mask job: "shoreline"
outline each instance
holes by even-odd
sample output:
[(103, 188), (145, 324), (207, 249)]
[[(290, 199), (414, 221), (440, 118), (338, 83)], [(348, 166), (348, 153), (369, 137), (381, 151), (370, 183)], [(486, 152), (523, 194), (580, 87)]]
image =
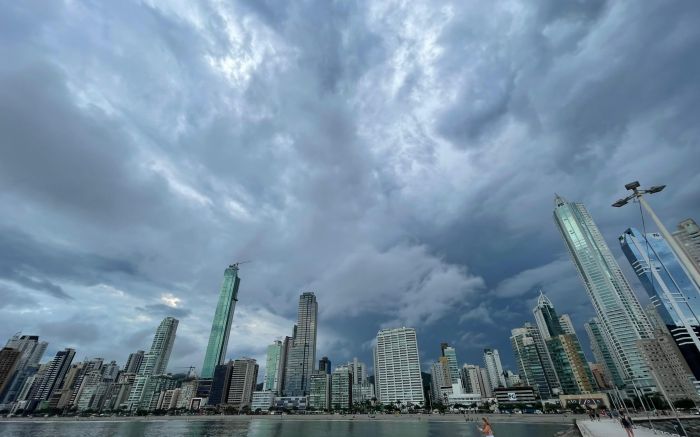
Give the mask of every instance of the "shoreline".
[(373, 417), (358, 414), (354, 415), (259, 415), (255, 416), (233, 415), (169, 416), (116, 416), (94, 417), (42, 417), (30, 418), (26, 417), (0, 418), (0, 423), (75, 422), (150, 422), (183, 421), (195, 422), (204, 421), (230, 421), (241, 422), (261, 420), (268, 421), (302, 422), (306, 421), (323, 422), (442, 422), (451, 423), (460, 422), (475, 423), (480, 421), (482, 417), (486, 417), (493, 423), (563, 424), (574, 424), (575, 419), (585, 419), (586, 415), (570, 415), (566, 416), (554, 415), (459, 415), (377, 415)]

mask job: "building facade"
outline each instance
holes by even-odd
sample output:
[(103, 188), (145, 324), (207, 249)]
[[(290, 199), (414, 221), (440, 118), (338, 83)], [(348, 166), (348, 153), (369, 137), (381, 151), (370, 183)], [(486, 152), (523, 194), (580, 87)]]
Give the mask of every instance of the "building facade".
[(484, 360), (485, 368), (489, 377), (489, 381), (492, 388), (502, 387), (506, 387), (506, 382), (504, 377), (502, 364), (500, 359), (500, 355), (497, 349), (484, 349)]
[(645, 235), (633, 228), (629, 228), (618, 238), (624, 253), (644, 287), (662, 319), (668, 331), (674, 339), (696, 379), (700, 381), (700, 289), (664, 238), (659, 233), (649, 233)]
[(149, 351), (144, 357), (143, 362), (135, 379), (132, 388), (128, 401), (128, 406), (130, 410), (144, 409), (150, 409), (151, 404), (155, 393), (155, 382), (154, 377), (165, 373), (173, 347), (179, 321), (172, 317), (166, 317), (161, 322), (157, 328)]
[(282, 383), (284, 372), (284, 359), (286, 355), (285, 344), (284, 342), (278, 340), (267, 347), (266, 364), (266, 372), (263, 387), (263, 391), (271, 391), (277, 394), (281, 393)]
[(527, 386), (533, 387), (542, 399), (549, 399), (559, 394), (560, 388), (553, 365), (544, 345), (539, 335), (539, 331), (529, 323), (525, 323), (523, 327), (511, 330), (511, 344), (518, 367), (518, 371), (522, 381)]
[(231, 406), (236, 409), (241, 410), (247, 407), (250, 408), (252, 399), (252, 395), (256, 387), (259, 367), (255, 359), (249, 358), (241, 358), (233, 361), (232, 365), (231, 378), (226, 404)]
[(460, 372), (455, 348), (448, 345), (448, 343), (441, 343), (441, 355), (447, 359), (448, 363), (449, 370), (451, 377), (451, 383), (455, 383), (457, 382), (461, 383)]
[(309, 403), (309, 407), (319, 411), (328, 410), (331, 406), (331, 375), (319, 369), (317, 372), (312, 373), (310, 381)]
[(353, 404), (352, 394), (353, 380), (353, 373), (346, 367), (339, 367), (332, 372), (331, 377), (331, 405), (334, 410), (348, 410), (352, 408)]
[(299, 299), (297, 322), (288, 352), (286, 361), (283, 392), (288, 396), (304, 396), (308, 394), (308, 389), (310, 376), (313, 372), (316, 358), (317, 322), (318, 304), (313, 292), (303, 292)]
[(654, 383), (650, 376), (648, 367), (637, 345), (637, 340), (649, 339), (653, 336), (650, 324), (631, 288), (593, 219), (582, 204), (568, 202), (559, 196), (555, 196), (554, 219), (596, 311), (603, 335), (616, 365), (625, 382), (632, 384), (646, 392), (654, 391)]
[(0, 403), (11, 403), (16, 400), (19, 393), (27, 378), (33, 375), (37, 372), (41, 358), (42, 358), (48, 345), (46, 341), (39, 341), (39, 337), (34, 335), (28, 335), (16, 334), (7, 342), (6, 347), (12, 348), (21, 351), (21, 356), (13, 376), (6, 384), (5, 390), (0, 392)]
[(2, 394), (7, 386), (9, 386), (17, 368), (22, 354), (18, 349), (7, 347), (3, 347), (0, 351), (0, 394)]
[(624, 387), (624, 382), (622, 376), (611, 352), (605, 339), (598, 319), (594, 318), (584, 325), (588, 335), (592, 351), (597, 363), (601, 366), (607, 381), (614, 387)]
[(204, 379), (209, 379), (213, 377), (213, 373), (216, 366), (224, 363), (228, 344), (232, 321), (238, 296), (238, 292), (240, 281), (238, 274), (238, 264), (232, 264), (224, 271), (224, 280), (222, 284), (212, 326), (200, 377)]
[(696, 269), (700, 272), (700, 228), (693, 219), (688, 218), (679, 223), (677, 230), (673, 232), (673, 236), (686, 253), (693, 263)]
[(374, 350), (375, 387), (378, 400), (384, 404), (390, 404), (400, 400), (405, 404), (409, 402), (416, 405), (422, 405), (424, 400), (416, 331), (412, 328), (385, 329), (380, 330), (377, 335), (377, 344)]
[(595, 390), (595, 382), (588, 366), (587, 361), (569, 319), (567, 329), (564, 328), (552, 302), (541, 292), (537, 304), (533, 310), (539, 333), (545, 342), (549, 356), (555, 370), (559, 384), (564, 394), (575, 394), (590, 393)]

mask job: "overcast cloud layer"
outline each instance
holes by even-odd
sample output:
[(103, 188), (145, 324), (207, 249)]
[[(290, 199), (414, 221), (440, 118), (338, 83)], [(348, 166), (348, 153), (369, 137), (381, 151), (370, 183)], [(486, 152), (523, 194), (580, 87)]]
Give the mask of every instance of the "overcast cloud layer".
[[(554, 193), (585, 203), (628, 273), (616, 237), (629, 226), (640, 226), (636, 207), (610, 208), (630, 180), (669, 186), (651, 201), (670, 228), (686, 217), (700, 218), (700, 89), (700, 3), (692, 1), (505, 1), (501, 2), (191, 1), (0, 1), (0, 330), (0, 341), (18, 331), (39, 335), (50, 341), (49, 354), (64, 347), (77, 347), (79, 358), (97, 356), (124, 362), (129, 351), (147, 348), (159, 319), (170, 314), (181, 320), (170, 368), (200, 367), (225, 266), (235, 261), (252, 260), (241, 266), (241, 288), (228, 355), (263, 358), (266, 343), (291, 332), (299, 292), (315, 291), (319, 299), (319, 353), (337, 363), (358, 356), (369, 362), (373, 338), (380, 327), (416, 326), (424, 365), (438, 355), (440, 340), (456, 344), (459, 361), (480, 363), (482, 347), (499, 347), (507, 367), (514, 368), (508, 339), (511, 329), (527, 320), (540, 286), (561, 312), (570, 312), (585, 342), (582, 325), (594, 313), (551, 219)], [(640, 296), (644, 294), (636, 278), (628, 276)]]

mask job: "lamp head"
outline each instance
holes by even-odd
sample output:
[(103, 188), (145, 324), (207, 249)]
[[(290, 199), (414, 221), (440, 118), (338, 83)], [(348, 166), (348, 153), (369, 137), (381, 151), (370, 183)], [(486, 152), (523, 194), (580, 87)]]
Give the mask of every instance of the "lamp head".
[(614, 207), (621, 207), (627, 204), (628, 203), (628, 199), (620, 199), (611, 205)]
[(661, 191), (665, 188), (665, 185), (661, 185), (659, 186), (653, 186), (647, 190), (649, 194), (650, 193), (653, 194), (653, 193), (657, 193)]
[(625, 188), (628, 190), (635, 190), (640, 187), (640, 183), (638, 181), (634, 181), (625, 185)]

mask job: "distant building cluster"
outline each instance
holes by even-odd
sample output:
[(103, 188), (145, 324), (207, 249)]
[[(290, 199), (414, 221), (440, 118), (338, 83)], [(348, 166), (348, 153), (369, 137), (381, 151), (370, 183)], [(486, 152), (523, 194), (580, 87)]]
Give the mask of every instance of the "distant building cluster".
[(689, 399), (700, 404), (700, 288), (695, 279), (700, 271), (700, 229), (691, 218), (680, 223), (671, 244), (660, 234), (628, 229), (618, 238), (622, 251), (652, 300), (652, 304), (644, 310), (585, 206), (555, 196), (554, 219), (597, 315), (585, 324), (595, 362), (588, 362), (569, 314), (558, 314), (552, 301), (541, 290), (531, 320), (511, 330), (510, 342), (517, 369), (504, 369), (498, 349), (484, 348), (482, 364), (460, 364), (455, 347), (441, 342), (438, 359), (429, 362), (429, 373), (422, 373), (416, 330), (405, 326), (378, 331), (371, 369), (357, 359), (333, 366), (328, 356), (317, 359), (318, 305), (314, 292), (304, 292), (298, 297), (297, 320), (290, 334), (267, 345), (264, 376), (254, 358), (242, 357), (225, 361), (240, 283), (238, 263), (225, 270), (204, 359), (198, 376), (192, 366), (186, 373), (167, 373), (179, 320), (167, 316), (158, 326), (149, 349), (131, 352), (123, 367), (98, 357), (74, 363), (75, 349), (59, 350), (51, 360), (41, 363), (48, 344), (37, 336), (17, 334), (0, 350), (0, 409), (16, 414), (38, 411), (73, 412), (120, 411), (133, 414), (152, 411), (216, 409), (234, 413), (276, 410), (355, 410), (363, 406), (390, 405), (398, 409), (446, 407), (471, 408), (482, 406), (503, 408), (540, 401), (560, 402), (564, 406), (579, 402), (618, 406), (627, 398), (659, 393), (671, 402)]

